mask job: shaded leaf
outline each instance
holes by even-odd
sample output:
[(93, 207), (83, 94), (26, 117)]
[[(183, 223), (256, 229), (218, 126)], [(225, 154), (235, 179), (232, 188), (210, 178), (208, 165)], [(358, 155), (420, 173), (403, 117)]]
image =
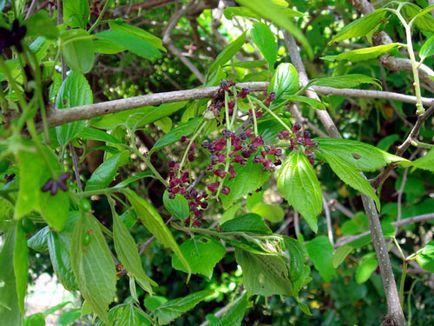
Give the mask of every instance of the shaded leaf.
[(227, 221), (221, 225), (221, 231), (226, 232), (247, 232), (259, 234), (272, 234), (272, 232), (268, 226), (265, 223), (260, 215), (254, 214), (244, 214), (246, 215), (239, 216)]
[(251, 212), (257, 214), (273, 223), (277, 223), (283, 220), (284, 216), (284, 211), (279, 204), (273, 204), (257, 203), (251, 210)]
[(198, 127), (203, 120), (199, 118), (196, 118), (184, 123), (173, 129), (170, 132), (159, 138), (152, 148), (152, 151), (158, 150), (174, 143), (180, 140), (183, 135), (188, 136), (194, 132)]
[(61, 32), (61, 44), (63, 56), (67, 64), (71, 69), (81, 73), (85, 73), (89, 72), (92, 68), (94, 63), (95, 57), (95, 53), (91, 35), (86, 31), (82, 29), (72, 29), (70, 30), (65, 30)]
[(432, 240), (426, 244), (426, 246), (419, 251), (417, 252), (416, 259), (417, 263), (424, 269), (432, 273), (434, 273), (434, 241)]
[(352, 252), (354, 248), (348, 245), (344, 245), (337, 248), (333, 256), (333, 261), (332, 259), (333, 265), (334, 269), (335, 268), (339, 267), (348, 255)]
[(374, 253), (370, 253), (364, 256), (363, 256), (358, 265), (355, 276), (356, 280), (356, 282), (360, 284), (365, 282), (369, 279), (371, 275), (376, 269), (378, 265), (378, 263)]
[(176, 194), (175, 198), (171, 199), (167, 191), (165, 191), (163, 195), (163, 202), (164, 206), (170, 214), (174, 217), (181, 219), (186, 219), (190, 214), (189, 205), (187, 200), (184, 196), (180, 194)]
[(316, 238), (310, 241), (306, 242), (306, 250), (316, 269), (320, 274), (322, 278), (326, 281), (330, 281), (335, 274), (335, 270), (332, 263), (333, 255), (333, 247), (326, 236), (317, 236)]

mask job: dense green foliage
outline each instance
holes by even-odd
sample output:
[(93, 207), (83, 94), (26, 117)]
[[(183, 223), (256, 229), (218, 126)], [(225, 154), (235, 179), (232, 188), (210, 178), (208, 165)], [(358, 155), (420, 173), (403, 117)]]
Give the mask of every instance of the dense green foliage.
[[(50, 1), (0, 1), (0, 175), (0, 325), (44, 325), (46, 316), (62, 308), (61, 324), (129, 325), (231, 325), (353, 325), (379, 325), (391, 308), (380, 274), (387, 275), (383, 254), (388, 251), (405, 317), (411, 325), (433, 324), (434, 243), (432, 239), (434, 215), (433, 82), (434, 27), (433, 8), (425, 1), (377, 1), (377, 9), (361, 16), (349, 1), (312, 0), (184, 1), (63, 0), (59, 9)], [(80, 297), (80, 307), (71, 309), (66, 301), (40, 314), (26, 315), (25, 298), (29, 284), (44, 271), (56, 276), (62, 286)], [(378, 212), (386, 247), (377, 247), (378, 233), (368, 231), (377, 215), (362, 205), (361, 193)], [(392, 69), (384, 62), (393, 59), (405, 64)], [(394, 40), (386, 44), (379, 33), (386, 32)], [(194, 93), (158, 94), (195, 88)], [(152, 97), (129, 98), (149, 93)]]

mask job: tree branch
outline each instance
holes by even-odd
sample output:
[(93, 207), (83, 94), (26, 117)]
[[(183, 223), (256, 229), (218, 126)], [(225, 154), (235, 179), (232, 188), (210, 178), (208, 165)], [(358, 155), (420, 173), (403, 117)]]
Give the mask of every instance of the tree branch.
[[(369, 221), (372, 239), (379, 265), (387, 302), (388, 310), (388, 315), (385, 321), (391, 321), (394, 325), (405, 326), (405, 319), (400, 302), (397, 288), (385, 240), (374, 201), (369, 196), (361, 195), (365, 211)], [(309, 80), (296, 43), (292, 35), (287, 34), (285, 38), (288, 40), (289, 50), (291, 59), (299, 74), (300, 81), (303, 86), (307, 84)], [(335, 138), (342, 138), (335, 124), (326, 110), (317, 110), (316, 112), (318, 117), (326, 129), (329, 136)], [(318, 99), (318, 95), (314, 91), (307, 90), (306, 93), (310, 98)]]

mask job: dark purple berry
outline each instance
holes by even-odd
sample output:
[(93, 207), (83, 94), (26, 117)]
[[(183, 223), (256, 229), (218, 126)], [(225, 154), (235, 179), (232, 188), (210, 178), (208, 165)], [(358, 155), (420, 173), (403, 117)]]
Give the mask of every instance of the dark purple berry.
[(221, 191), (223, 191), (221, 192), (225, 195), (228, 195), (230, 192), (230, 188), (226, 186), (224, 186)]

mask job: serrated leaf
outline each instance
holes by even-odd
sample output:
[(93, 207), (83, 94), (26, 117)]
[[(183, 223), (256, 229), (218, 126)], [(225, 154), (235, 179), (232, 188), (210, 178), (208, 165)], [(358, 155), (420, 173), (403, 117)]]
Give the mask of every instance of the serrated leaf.
[(260, 22), (256, 22), (253, 26), (250, 32), (251, 38), (262, 54), (267, 61), (269, 66), (269, 69), (274, 70), (274, 64), (277, 58), (277, 43), (274, 35), (266, 24)]
[(321, 152), (321, 155), (327, 162), (336, 175), (344, 182), (353, 188), (368, 196), (374, 200), (376, 204), (378, 210), (380, 210), (381, 205), (379, 199), (370, 183), (363, 174), (359, 170), (352, 166), (347, 163), (348, 162), (336, 155), (328, 152)]
[(404, 166), (409, 166), (411, 162), (403, 158), (386, 152), (372, 145), (357, 141), (352, 140), (329, 138), (317, 138), (313, 140), (319, 143), (319, 152), (322, 154), (326, 152), (328, 156), (333, 155), (338, 157), (354, 168), (361, 171), (375, 171), (380, 169), (389, 163), (398, 163)]
[(357, 62), (364, 61), (376, 58), (380, 56), (393, 50), (401, 45), (397, 43), (388, 44), (371, 47), (360, 49), (353, 50), (349, 51), (336, 55), (331, 55), (322, 57), (323, 60), (330, 61), (341, 61), (345, 60), (353, 62)]
[(190, 214), (189, 205), (187, 200), (184, 196), (180, 194), (176, 194), (175, 198), (171, 199), (167, 191), (165, 191), (163, 195), (163, 202), (164, 206), (170, 214), (174, 217), (181, 219), (186, 219)]
[(116, 268), (109, 248), (105, 240), (97, 220), (91, 215), (82, 215), (75, 226), (71, 242), (71, 263), (73, 271), (77, 279), (79, 291), (94, 312), (106, 323), (108, 323), (108, 309), (116, 294)]
[(388, 13), (385, 9), (378, 9), (373, 12), (354, 21), (347, 25), (338, 32), (332, 39), (329, 44), (336, 42), (345, 40), (351, 38), (361, 37), (367, 35), (379, 25), (384, 19)]
[(325, 86), (337, 88), (354, 88), (358, 87), (363, 84), (370, 84), (375, 86), (380, 89), (382, 88), (379, 80), (375, 78), (366, 75), (360, 74), (349, 74), (345, 75), (328, 77), (324, 77), (311, 80), (309, 85), (316, 86)]
[(111, 323), (110, 325), (135, 326), (148, 326), (152, 325), (152, 321), (151, 317), (144, 312), (138, 307), (131, 303), (124, 303), (116, 306), (111, 309), (109, 315), (109, 319)]
[(432, 273), (434, 273), (434, 241), (432, 240), (426, 244), (426, 246), (419, 251), (417, 252), (416, 259), (417, 263), (424, 269)]
[(188, 262), (182, 253), (172, 234), (156, 209), (152, 205), (132, 191), (128, 189), (125, 193), (136, 212), (138, 217), (151, 234), (153, 234), (155, 237), (161, 244), (170, 249), (175, 253), (181, 262), (188, 274), (191, 274), (191, 268)]
[(348, 245), (344, 245), (337, 248), (333, 256), (333, 261), (332, 259), (333, 266), (334, 268), (338, 268), (349, 254), (353, 251), (354, 248)]
[(366, 282), (370, 277), (373, 272), (374, 272), (378, 265), (378, 263), (374, 253), (370, 253), (362, 257), (362, 258), (359, 262), (358, 267), (357, 267), (355, 276), (356, 282), (360, 284)]
[(143, 269), (142, 263), (137, 249), (138, 247), (134, 239), (117, 214), (113, 213), (113, 236), (114, 244), (117, 256), (122, 264), (130, 275), (134, 277), (142, 288), (147, 292), (152, 295), (153, 291), (151, 286), (158, 286), (152, 279), (148, 277)]
[(335, 269), (332, 264), (333, 254), (333, 247), (326, 236), (317, 236), (316, 238), (310, 241), (306, 242), (306, 250), (316, 269), (320, 274), (322, 278), (326, 281), (330, 281), (335, 274)]
[(217, 57), (209, 68), (208, 73), (208, 80), (212, 73), (216, 71), (218, 67), (222, 66), (232, 58), (241, 48), (244, 44), (246, 40), (246, 33), (244, 32), (236, 39), (228, 45), (226, 47)]
[[(180, 249), (186, 259), (191, 267), (192, 274), (199, 274), (203, 275), (209, 279), (212, 277), (214, 266), (225, 256), (225, 249), (221, 244), (221, 243), (213, 238), (207, 237), (197, 237), (190, 239), (181, 244)], [(172, 266), (176, 269), (185, 272), (187, 272), (177, 256), (172, 256)]]
[(182, 298), (170, 300), (164, 303), (156, 308), (155, 315), (160, 325), (164, 325), (168, 324), (180, 316), (184, 313), (192, 309), (199, 303), (214, 293), (212, 290), (205, 290), (190, 294)]
[(427, 170), (433, 172), (434, 172), (434, 148), (433, 148), (424, 156), (412, 162), (412, 166), (417, 167), (415, 168)]
[(106, 188), (112, 182), (116, 175), (118, 168), (123, 165), (127, 163), (129, 155), (128, 151), (123, 151), (116, 154), (111, 157), (103, 162), (92, 174), (90, 178), (86, 184), (85, 190), (88, 191), (96, 190)]
[(322, 194), (319, 182), (316, 175), (315, 171), (305, 155), (294, 150), (283, 163), (277, 174), (277, 186), (280, 193), (288, 202), (291, 205), (303, 216), (310, 227), (315, 232), (317, 232), (317, 217), (322, 210)]
[(235, 248), (235, 255), (237, 263), (241, 266), (243, 273), (243, 284), (248, 292), (252, 294), (267, 296), (278, 294), (279, 295), (290, 295), (292, 292), (292, 283), (290, 279), (288, 261), (283, 256), (261, 255), (251, 253), (247, 251)]
[[(56, 107), (59, 109), (66, 109), (71, 107), (94, 103), (93, 102), (93, 93), (87, 80), (83, 75), (78, 72), (72, 71), (63, 82), (57, 95), (56, 102)], [(60, 145), (64, 147), (82, 131), (86, 125), (86, 121), (76, 121), (56, 127), (57, 139)]]
[(299, 81), (298, 74), (296, 68), (292, 64), (288, 63), (281, 63), (277, 68), (271, 80), (270, 84), (268, 88), (268, 92), (275, 92), (275, 99), (272, 103), (278, 103), (282, 101), (284, 97), (290, 95), (294, 95), (298, 91), (299, 87)]

